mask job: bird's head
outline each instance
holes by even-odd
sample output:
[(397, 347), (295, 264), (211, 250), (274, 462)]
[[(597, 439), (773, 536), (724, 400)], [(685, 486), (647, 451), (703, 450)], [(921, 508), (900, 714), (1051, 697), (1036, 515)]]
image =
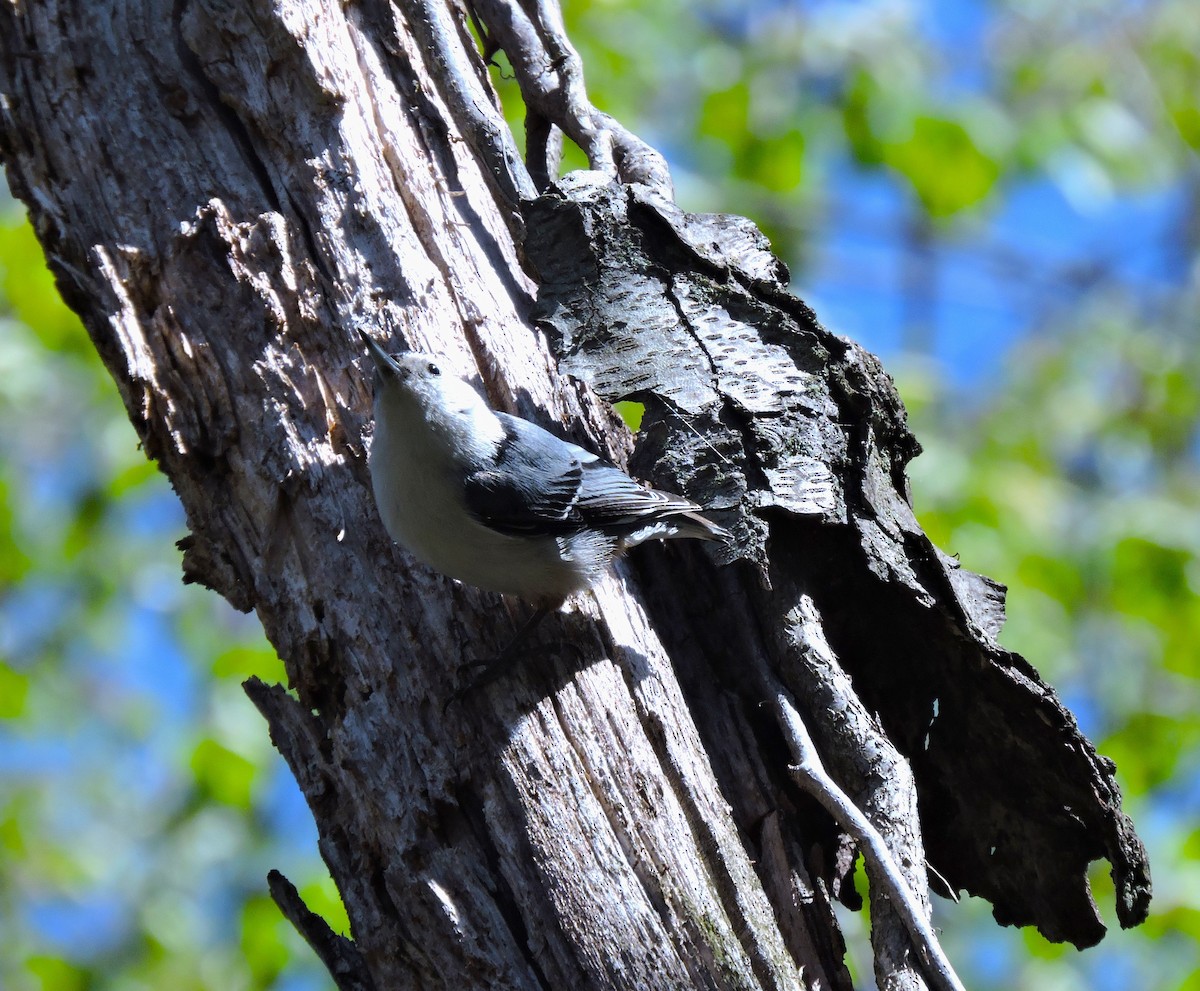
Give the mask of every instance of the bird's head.
[(424, 423), (431, 429), (443, 432), (468, 433), (478, 440), (490, 443), (500, 434), (500, 426), (485, 401), (471, 385), (450, 370), (449, 359), (443, 355), (414, 351), (389, 354), (368, 335), (360, 331), (374, 364), (373, 384), (377, 418), (384, 412), (409, 423)]

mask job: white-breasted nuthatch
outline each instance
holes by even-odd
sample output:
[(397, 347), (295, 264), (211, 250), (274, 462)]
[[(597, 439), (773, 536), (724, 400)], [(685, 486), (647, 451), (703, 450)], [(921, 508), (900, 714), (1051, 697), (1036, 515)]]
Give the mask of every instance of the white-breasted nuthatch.
[(360, 330), (374, 363), (374, 433), (370, 454), (370, 471), (377, 506), (388, 533), (419, 560), (447, 575), (480, 588), (520, 597), (538, 609), (501, 656), (508, 655), (549, 609), (557, 608), (568, 595), (597, 583), (614, 557), (629, 547), (654, 538), (728, 539), (729, 533), (700, 515), (701, 506), (683, 497), (644, 487), (614, 465), (527, 420), (490, 409), (471, 385), (449, 372), (440, 356), (408, 351), (392, 357)]

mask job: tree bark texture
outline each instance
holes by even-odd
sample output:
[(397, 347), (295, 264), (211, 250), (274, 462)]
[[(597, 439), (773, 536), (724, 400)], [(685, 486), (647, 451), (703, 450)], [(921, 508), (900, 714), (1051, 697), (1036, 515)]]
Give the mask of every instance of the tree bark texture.
[[(331, 934), (277, 874), (271, 891), (344, 988), (849, 988), (833, 907), (854, 855), (818, 804), (790, 781), (786, 744), (767, 702), (781, 689), (797, 700), (829, 768), (874, 821), (923, 896), (927, 862), (952, 884), (990, 898), (998, 918), (1085, 946), (1103, 933), (1083, 871), (1098, 856), (1112, 861), (1123, 925), (1142, 919), (1150, 892), (1144, 852), (1123, 812), (1112, 772), (1029, 664), (996, 645), (1003, 591), (937, 551), (920, 532), (905, 495), (904, 465), (917, 451), (890, 380), (869, 354), (820, 328), (749, 221), (679, 212), (660, 159), (589, 105), (552, 9), (531, 1), (477, 4), (486, 44), (506, 47), (525, 89), (538, 168), (523, 167), (460, 10), (437, 1), (7, 0), (0, 4), (0, 147), (13, 191), (25, 201), (65, 298), (82, 315), (149, 454), (170, 478), (188, 514), (183, 571), (259, 617), (286, 665), (291, 686), (247, 685), (314, 811), (323, 854), (348, 906), (352, 940)], [(539, 651), (513, 676), (444, 710), (463, 660), (495, 654), (528, 609), (430, 573), (389, 542), (374, 508), (366, 472), (370, 389), (359, 357), (358, 327), (398, 345), (445, 352), (494, 402), (623, 459), (632, 448), (604, 399), (635, 397), (648, 406), (634, 471), (712, 506), (739, 537), (735, 552), (677, 546), (640, 550), (600, 587), (543, 625)], [(882, 901), (872, 907), (880, 985), (920, 986), (907, 946)], [(546, 191), (556, 130), (584, 144), (602, 172), (581, 173)]]

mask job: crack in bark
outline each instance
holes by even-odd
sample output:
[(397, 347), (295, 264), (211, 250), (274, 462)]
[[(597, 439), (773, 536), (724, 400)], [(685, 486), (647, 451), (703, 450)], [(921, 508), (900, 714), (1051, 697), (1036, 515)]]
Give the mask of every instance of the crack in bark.
[(509, 927), (512, 941), (538, 983), (537, 987), (543, 991), (555, 991), (554, 982), (549, 979), (533, 948), (529, 929), (521, 910), (521, 902), (506, 875), (499, 848), (495, 844), (487, 827), (483, 801), (467, 781), (460, 781), (453, 794), (474, 841), (478, 846), (489, 868), (489, 879), (495, 888), (493, 895), (495, 907)]
[(208, 76), (197, 52), (192, 49), (185, 36), (184, 19), (195, 0), (173, 0), (171, 18), (172, 32), (177, 56), (181, 65), (205, 96), (205, 104), (214, 111), (226, 127), (245, 164), (258, 183), (273, 212), (283, 213), (283, 205), (266, 163), (259, 154), (244, 120), (223, 101), (219, 87)]

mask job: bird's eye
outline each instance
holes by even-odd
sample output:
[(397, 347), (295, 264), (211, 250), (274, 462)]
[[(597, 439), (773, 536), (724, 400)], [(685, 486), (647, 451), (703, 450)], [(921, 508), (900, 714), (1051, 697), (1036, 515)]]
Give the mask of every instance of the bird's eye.
[(439, 376), (441, 373), (440, 367), (436, 364), (431, 362), (427, 364), (427, 372), (433, 376)]

